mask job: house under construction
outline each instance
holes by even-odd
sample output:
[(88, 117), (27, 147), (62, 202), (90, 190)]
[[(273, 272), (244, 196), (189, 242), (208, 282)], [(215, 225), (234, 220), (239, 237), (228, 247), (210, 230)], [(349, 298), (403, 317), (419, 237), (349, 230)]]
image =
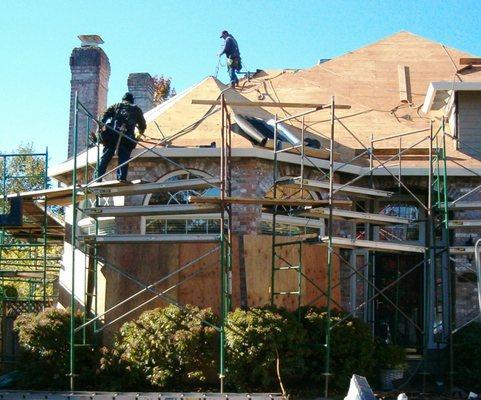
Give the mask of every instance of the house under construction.
[[(113, 181), (115, 163), (103, 183), (92, 179), (100, 148), (88, 140), (106, 103), (110, 68), (108, 57), (94, 39), (73, 50), (70, 60), (72, 79), (68, 160), (49, 169), (49, 176), (63, 183), (61, 188), (10, 195), (31, 203), (66, 206), (64, 251), (59, 279), (59, 304), (86, 310), (85, 325), (72, 327), (72, 375), (75, 369), (74, 332), (91, 325), (108, 340), (124, 321), (135, 318), (143, 310), (169, 304), (211, 307), (220, 315), (221, 382), (226, 372), (223, 358), (224, 316), (230, 308), (272, 305), (293, 309), (308, 305), (344, 310), (368, 323), (376, 336), (383, 336), (408, 349), (409, 355), (425, 374), (440, 374), (430, 362), (442, 352), (449, 359), (452, 333), (479, 317), (478, 297), (474, 245), (481, 232), (481, 146), (477, 137), (481, 132), (481, 59), (407, 32), (400, 33), (304, 70), (259, 70), (242, 80), (239, 89), (232, 90), (212, 76), (153, 108), (153, 83), (149, 74), (131, 74), (127, 84), (145, 114), (148, 125), (145, 136), (131, 155), (128, 184)], [(330, 374), (328, 325), (326, 377)]]

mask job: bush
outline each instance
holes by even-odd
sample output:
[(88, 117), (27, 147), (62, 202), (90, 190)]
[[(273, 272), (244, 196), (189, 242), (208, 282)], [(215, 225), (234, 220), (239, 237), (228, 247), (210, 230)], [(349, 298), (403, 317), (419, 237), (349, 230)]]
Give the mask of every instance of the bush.
[(391, 344), (386, 344), (380, 343), (376, 345), (375, 354), (376, 366), (381, 369), (400, 369), (404, 370), (407, 366), (406, 359), (406, 352), (404, 348), (400, 346)]
[(2, 285), (4, 286), (0, 286), (0, 289), (1, 297), (4, 297), (8, 299), (13, 299), (18, 298), (19, 294), (17, 289), (15, 286), (11, 285)]
[[(331, 339), (330, 370), (332, 374), (330, 381), (330, 388), (345, 391), (349, 385), (349, 380), (354, 373), (370, 377), (373, 371), (374, 361), (374, 344), (369, 327), (362, 320), (350, 317), (341, 322), (346, 313), (331, 312)], [(310, 380), (317, 388), (324, 386), (324, 378), (326, 351), (325, 345), (326, 337), (327, 312), (319, 309), (302, 309), (302, 321), (310, 340), (311, 351), (308, 361)]]
[(307, 367), (305, 363), (307, 335), (302, 326), (297, 320), (295, 314), (267, 309), (254, 308), (247, 311), (238, 309), (228, 315), (227, 325), (232, 329), (226, 329), (227, 345), (227, 357), (228, 375), (226, 379), (229, 384), (233, 384), (233, 389), (240, 391), (279, 391), (279, 384), (276, 366), (277, 359), (279, 356), (281, 381), (289, 389), (306, 383), (304, 379), (307, 372)]
[[(208, 324), (218, 325), (217, 318), (210, 309), (201, 310), (192, 306), (181, 309), (173, 306), (143, 312), (137, 320), (125, 323), (118, 332), (111, 348), (98, 351), (90, 346), (77, 349), (76, 369), (78, 389), (148, 391), (177, 391), (218, 389), (218, 332)], [(290, 392), (320, 391), (324, 383), (326, 313), (317, 309), (302, 309), (301, 313), (269, 308), (255, 308), (248, 310), (236, 310), (228, 314), (226, 332), (226, 384), (229, 389), (248, 392), (261, 391), (281, 391), (278, 374), (286, 390)], [(68, 386), (69, 360), (69, 312), (65, 310), (49, 309), (37, 315), (25, 314), (18, 318), (15, 324), (23, 351), (20, 367), (25, 378), (21, 388), (65, 390)], [(367, 325), (355, 318), (348, 318), (332, 328), (331, 343), (331, 388), (345, 391), (354, 372), (369, 377), (373, 367), (373, 341)], [(344, 314), (332, 314), (332, 324), (339, 322)], [(77, 315), (77, 324), (81, 322), (81, 315)]]
[(480, 377), (481, 365), (481, 323), (474, 322), (461, 329), (453, 335), (453, 348), (455, 368), (455, 373), (454, 378), (455, 384), (467, 390), (474, 391), (481, 391), (481, 381)]
[(115, 340), (112, 351), (105, 350), (101, 363), (101, 373), (104, 377), (103, 381), (109, 381), (111, 385), (109, 389), (136, 390), (149, 388), (153, 390), (198, 390), (207, 388), (218, 382), (215, 366), (215, 352), (218, 347), (218, 335), (215, 329), (202, 322), (200, 318), (216, 325), (216, 318), (210, 309), (201, 310), (193, 306), (188, 306), (185, 311), (172, 305), (165, 308), (160, 308), (144, 312), (136, 321), (126, 323), (121, 328)]
[[(15, 321), (14, 328), (18, 335), (21, 352), (18, 368), (22, 376), (22, 388), (29, 389), (56, 390), (67, 389), (69, 384), (69, 339), (70, 311), (53, 308), (49, 308), (37, 314), (29, 313), (20, 315)], [(77, 383), (77, 388), (91, 388), (95, 385), (91, 378), (95, 373), (97, 365), (97, 354), (92, 346), (87, 345), (76, 351), (76, 363), (78, 376)], [(76, 317), (76, 325), (80, 324), (83, 316), (79, 314)], [(79, 336), (77, 342), (81, 341)]]

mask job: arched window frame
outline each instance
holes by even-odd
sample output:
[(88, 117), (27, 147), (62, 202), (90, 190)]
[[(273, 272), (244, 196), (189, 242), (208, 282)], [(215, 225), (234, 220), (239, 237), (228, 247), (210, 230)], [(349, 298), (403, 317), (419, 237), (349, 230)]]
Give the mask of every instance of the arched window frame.
[[(206, 172), (201, 170), (193, 169), (188, 169), (186, 170), (178, 170), (172, 171), (166, 174), (159, 178), (156, 182), (160, 183), (169, 181), (174, 177), (183, 175), (187, 175), (187, 180), (190, 173), (196, 176), (194, 177), (207, 178), (212, 178), (213, 176)], [(146, 234), (146, 229), (148, 219), (155, 219), (156, 217), (149, 216), (151, 217), (142, 216), (140, 224), (141, 234)], [(149, 194), (144, 197), (143, 205), (149, 205), (153, 194)], [(167, 216), (163, 217), (157, 217), (157, 219), (170, 220)], [(196, 218), (194, 213), (190, 219), (195, 220), (200, 218)], [(174, 192), (177, 193), (186, 192), (186, 190)], [(160, 232), (156, 234), (165, 234), (164, 232)], [(183, 204), (182, 202), (178, 204)], [(220, 221), (220, 215), (219, 218)]]

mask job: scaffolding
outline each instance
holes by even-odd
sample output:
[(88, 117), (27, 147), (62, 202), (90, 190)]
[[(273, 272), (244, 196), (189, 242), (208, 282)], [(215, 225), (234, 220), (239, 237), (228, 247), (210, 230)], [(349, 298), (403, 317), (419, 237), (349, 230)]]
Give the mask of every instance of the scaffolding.
[[(27, 191), (48, 190), (48, 149), (43, 153), (22, 152), (15, 154), (0, 154), (2, 222), (0, 228), (0, 319), (1, 365), (7, 367), (15, 361), (16, 346), (13, 331), (13, 320), (19, 315), (26, 312), (37, 312), (52, 304), (57, 297), (55, 287), (58, 275), (60, 258), (59, 251), (63, 243), (63, 227), (59, 218), (49, 210), (47, 201), (40, 202), (24, 197)], [(18, 192), (7, 195), (7, 191)]]
[[(218, 252), (220, 311), (219, 325), (213, 326), (219, 333), (219, 366), (220, 392), (224, 393), (225, 365), (225, 347), (226, 317), (232, 303), (232, 204), (251, 204), (273, 207), (272, 230), (270, 303), (274, 305), (280, 296), (295, 296), (298, 307), (303, 305), (302, 281), (307, 280), (320, 292), (316, 300), (323, 299), (327, 312), (326, 336), (325, 383), (325, 396), (329, 395), (329, 383), (331, 375), (331, 332), (339, 323), (362, 312), (373, 332), (378, 331), (374, 300), (381, 299), (393, 310), (396, 320), (403, 320), (412, 332), (422, 354), (414, 370), (425, 377), (433, 371), (431, 349), (441, 353), (450, 348), (450, 362), (452, 375), (452, 335), (455, 324), (453, 320), (453, 266), (450, 255), (469, 251), (469, 249), (450, 246), (450, 209), (462, 206), (462, 197), (454, 202), (448, 199), (448, 181), (445, 144), (446, 133), (444, 124), (435, 131), (432, 122), (424, 128), (377, 138), (372, 136), (368, 146), (336, 115), (335, 109), (349, 109), (347, 105), (337, 105), (333, 97), (330, 104), (271, 103), (269, 107), (303, 108), (307, 111), (280, 119), (275, 117), (272, 157), (273, 163), (273, 198), (232, 197), (232, 130), (230, 106), (265, 107), (266, 103), (229, 103), (222, 92), (217, 101), (197, 100), (192, 103), (221, 106), (221, 146), (218, 178), (193, 177), (182, 181), (158, 183), (134, 182), (130, 184), (98, 181), (119, 168), (108, 171), (104, 176), (92, 179), (92, 163), (88, 159), (90, 151), (85, 152), (86, 162), (84, 172), (78, 167), (78, 137), (85, 133), (88, 142), (91, 128), (101, 124), (75, 96), (74, 148), (72, 186), (56, 192), (56, 204), (72, 203), (71, 254), (72, 258), (70, 349), (70, 388), (74, 391), (76, 371), (75, 353), (87, 344), (87, 328), (97, 333), (156, 299), (161, 299), (180, 308), (185, 306), (167, 294), (171, 289), (194, 277), (193, 273), (166, 290), (157, 289), (159, 284), (187, 269), (201, 259)], [(216, 247), (151, 283), (143, 282), (101, 256), (97, 246), (119, 243), (183, 243), (212, 242)], [(192, 213), (216, 213), (220, 220), (219, 233), (196, 235), (167, 235), (100, 234), (98, 219), (102, 216), (161, 216)], [(191, 196), (190, 204), (173, 206), (148, 205), (144, 206), (117, 206), (101, 205), (101, 198), (194, 188), (219, 188), (219, 197)], [(140, 290), (102, 313), (98, 312), (98, 275), (99, 263), (138, 285)], [(333, 298), (333, 292), (342, 283), (333, 281), (335, 260), (349, 271), (345, 279), (358, 279), (364, 288), (363, 299), (351, 307), (341, 321), (331, 322), (331, 312), (344, 307)], [(304, 116), (324, 110), (330, 111), (330, 131), (328, 137), (328, 161), (311, 155), (306, 146)], [(427, 152), (426, 193), (416, 193), (405, 181), (403, 174), (403, 158), (421, 148)], [(327, 250), (327, 265), (320, 265), (326, 272), (326, 287), (310, 280), (303, 271), (302, 250), (307, 245), (319, 245)], [(401, 284), (415, 274), (421, 275), (422, 309), (416, 318), (406, 312), (399, 304)], [(396, 278), (389, 282), (379, 282), (378, 257), (384, 254), (417, 254), (416, 262), (401, 271), (398, 260)], [(361, 147), (361, 152), (348, 160), (339, 160), (335, 151), (338, 126)], [(321, 233), (299, 232), (286, 241), (277, 233), (276, 225), (285, 221), (303, 221), (298, 225), (309, 227), (312, 221), (322, 221), (313, 225)], [(301, 118), (301, 141), (286, 147), (278, 131), (279, 124)], [(152, 293), (152, 298), (105, 324), (101, 323), (105, 315), (143, 293)], [(154, 147), (139, 143), (142, 151), (126, 162), (131, 162), (145, 153), (150, 153), (180, 170), (189, 171), (183, 164), (165, 156)], [(282, 176), (282, 155), (285, 151), (298, 156), (299, 174), (295, 176)], [(407, 243), (396, 236), (396, 228), (414, 226), (418, 227), (418, 243)], [(375, 144), (386, 140), (399, 140), (399, 149), (385, 158), (379, 157)], [(297, 276), (293, 290), (277, 289), (278, 275), (293, 270)], [(84, 270), (86, 282), (82, 299), (75, 297), (76, 271)], [(82, 233), (78, 223), (80, 216), (88, 216), (94, 220), (94, 233)], [(351, 236), (340, 236), (335, 227), (338, 220), (352, 224)], [(295, 247), (299, 258), (294, 263), (282, 257), (279, 249)], [(354, 249), (362, 252), (362, 266), (347, 258), (343, 251)], [(345, 167), (366, 161), (369, 166), (353, 177)], [(84, 321), (78, 326), (74, 320), (78, 306), (84, 306)], [(88, 121), (86, 133), (78, 132), (78, 121), (80, 113)], [(77, 249), (87, 256), (84, 266), (75, 265)], [(407, 203), (419, 210), (417, 215), (404, 215)], [(419, 135), (410, 146), (403, 147), (403, 138)], [(389, 180), (390, 188), (379, 189), (379, 177)], [(301, 196), (283, 195), (280, 187), (292, 189)], [(389, 210), (379, 211), (379, 203), (392, 201)], [(290, 215), (283, 215), (280, 207), (295, 207)], [(307, 198), (307, 191), (320, 193), (321, 199)], [(393, 160), (399, 164), (394, 172)], [(395, 299), (388, 294), (395, 290)], [(95, 159), (99, 160), (98, 145)]]
[[(231, 124), (223, 95), (220, 96), (220, 106), (222, 110), (222, 121), (220, 167), (220, 178), (208, 178), (198, 177), (177, 182), (157, 183), (134, 182), (133, 184), (122, 184), (118, 182), (99, 182), (103, 178), (121, 166), (115, 168), (98, 177), (92, 179), (87, 151), (83, 177), (77, 172), (78, 144), (79, 133), (78, 128), (79, 113), (86, 119), (86, 142), (97, 148), (96, 157), (99, 162), (99, 145), (91, 141), (90, 131), (95, 124), (102, 125), (82, 104), (76, 94), (75, 104), (73, 155), (73, 171), (71, 192), (72, 216), (72, 228), (71, 235), (72, 253), (70, 347), (70, 389), (74, 391), (76, 371), (75, 364), (77, 347), (87, 345), (87, 329), (92, 327), (94, 333), (99, 333), (108, 326), (122, 319), (156, 299), (160, 299), (185, 310), (185, 305), (168, 296), (168, 292), (197, 275), (200, 271), (192, 273), (166, 290), (158, 290), (158, 285), (171, 277), (186, 270), (197, 262), (214, 253), (219, 253), (220, 277), (219, 287), (220, 299), (220, 316), (218, 326), (202, 320), (207, 325), (215, 329), (219, 335), (219, 370), (220, 392), (224, 394), (225, 362), (225, 346), (226, 318), (231, 306), (232, 248), (232, 232), (231, 203), (225, 200), (232, 196), (231, 181)], [(99, 255), (98, 246), (116, 243), (207, 243), (216, 244), (213, 248), (152, 283), (144, 283)], [(219, 212), (220, 228), (218, 233), (202, 235), (100, 235), (98, 218), (102, 216), (133, 216), (187, 214), (201, 212)], [(177, 206), (157, 206), (153, 205), (125, 207), (100, 205), (100, 198), (122, 195), (146, 194), (189, 189), (194, 188), (200, 189), (213, 188), (220, 188), (219, 204), (212, 206), (193, 205)], [(98, 313), (98, 291), (97, 287), (99, 263), (140, 286), (140, 290), (102, 313)], [(91, 259), (87, 263), (85, 283), (87, 282), (83, 299), (75, 299), (76, 259), (76, 250), (79, 249)], [(107, 314), (140, 295), (147, 292), (153, 293), (153, 297), (105, 324), (99, 323)], [(139, 142), (142, 152), (128, 160), (130, 162), (143, 154), (150, 152), (170, 164), (184, 171), (190, 171), (177, 161), (163, 156), (155, 147), (148, 147)], [(79, 214), (93, 218), (95, 222), (94, 235), (82, 234), (78, 226)], [(84, 307), (84, 321), (80, 326), (76, 326), (75, 317), (79, 301)]]
[[(438, 351), (449, 346), (450, 372), (451, 377), (453, 368), (452, 357), (452, 304), (445, 299), (453, 298), (451, 266), (449, 251), (447, 176), (444, 124), (434, 133), (432, 123), (424, 129), (378, 138), (371, 137), (370, 146), (366, 146), (335, 114), (336, 107), (333, 97), (330, 109), (331, 117), (329, 143), (329, 163), (328, 170), (317, 167), (312, 158), (306, 155), (304, 137), (305, 127), (304, 116), (317, 110), (315, 109), (279, 120), (276, 115), (274, 129), (274, 157), (273, 170), (274, 198), (279, 185), (289, 186), (298, 190), (302, 199), (306, 189), (324, 192), (328, 200), (327, 208), (319, 209), (308, 207), (297, 212), (307, 218), (323, 218), (327, 225), (327, 235), (318, 239), (320, 243), (327, 245), (327, 286), (322, 288), (311, 282), (319, 291), (318, 298), (325, 298), (327, 313), (326, 336), (325, 385), (325, 397), (329, 396), (329, 380), (331, 376), (331, 330), (340, 323), (331, 324), (331, 310), (343, 307), (333, 302), (333, 289), (341, 283), (333, 284), (333, 262), (336, 257), (349, 269), (348, 279), (354, 275), (362, 280), (366, 288), (364, 301), (358, 305), (354, 304), (343, 320), (355, 315), (363, 308), (365, 319), (375, 332), (374, 300), (379, 297), (390, 305), (399, 320), (398, 315), (414, 327), (420, 336), (421, 361), (414, 371), (421, 371), (424, 390), (427, 376), (433, 369), (429, 350), (436, 346)], [(276, 296), (297, 296), (298, 305), (302, 305), (301, 280), (306, 278), (302, 271), (302, 245), (315, 243), (312, 237), (299, 236), (297, 241), (278, 242), (274, 223), (272, 239), (272, 283), (271, 302), (274, 306)], [(376, 180), (375, 171), (382, 169), (398, 189), (398, 194), (404, 193), (419, 207), (424, 211), (425, 216), (414, 221), (401, 216), (401, 203), (397, 214), (387, 215), (375, 211), (375, 200), (395, 198), (395, 192), (375, 189)], [(277, 135), (278, 123), (301, 117), (301, 143), (288, 147), (288, 151), (297, 152), (300, 157), (300, 176), (279, 176), (278, 154), (285, 151)], [(402, 161), (403, 155), (411, 153), (418, 147), (427, 144), (429, 169), (427, 176), (428, 189), (424, 199), (409, 188), (403, 181)], [(423, 271), (423, 298), (422, 325), (416, 322), (398, 305), (400, 283), (419, 269)], [(425, 257), (401, 274), (398, 267), (398, 277), (392, 281), (381, 285), (376, 281), (376, 257), (380, 252), (397, 253), (420, 253)], [(419, 245), (406, 244), (396, 240), (396, 236), (385, 231), (385, 242), (380, 239), (382, 229), (391, 226), (408, 226), (413, 223), (425, 225), (425, 234)], [(360, 145), (362, 152), (350, 160), (340, 163), (335, 161), (336, 126), (341, 126), (351, 139)], [(334, 183), (336, 175), (343, 175), (343, 166), (354, 162), (362, 156), (369, 158), (369, 168), (361, 175), (346, 179), (342, 184)], [(276, 292), (276, 277), (281, 271), (293, 269), (298, 273), (297, 290)], [(390, 139), (399, 139), (399, 150), (383, 161), (376, 155), (375, 143)], [(294, 265), (278, 255), (277, 250), (280, 246), (300, 246), (298, 264)], [(341, 248), (364, 250), (366, 263), (360, 268), (341, 254)], [(336, 219), (351, 221), (354, 226), (352, 237), (337, 237), (333, 230)], [(364, 200), (363, 212), (348, 210), (335, 207), (336, 198), (341, 194), (348, 197), (354, 206), (360, 206), (359, 201)], [(408, 147), (402, 148), (402, 139), (408, 136), (420, 134), (424, 136)], [(359, 222), (365, 223), (363, 239), (357, 239), (355, 228)], [(306, 164), (320, 177), (305, 180)], [(394, 174), (388, 162), (398, 161), (398, 173)], [(385, 293), (393, 288), (396, 292), (395, 302)], [(357, 186), (367, 174), (365, 185)], [(279, 208), (274, 205), (274, 222)], [(376, 241), (375, 228), (379, 233)], [(278, 266), (279, 259), (284, 265)]]

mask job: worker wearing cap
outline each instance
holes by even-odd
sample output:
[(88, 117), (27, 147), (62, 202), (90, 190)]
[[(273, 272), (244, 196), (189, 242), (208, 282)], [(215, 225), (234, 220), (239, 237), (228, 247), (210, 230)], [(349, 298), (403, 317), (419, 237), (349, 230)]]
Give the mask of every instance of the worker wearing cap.
[[(100, 177), (105, 174), (108, 165), (117, 150), (118, 160), (119, 167), (116, 172), (117, 180), (125, 182), (127, 178), (128, 168), (128, 164), (122, 165), (128, 161), (133, 150), (136, 146), (135, 130), (136, 126), (141, 136), (146, 128), (146, 122), (144, 118), (142, 110), (138, 106), (134, 104), (134, 98), (132, 94), (128, 92), (123, 97), (121, 102), (110, 106), (103, 114), (101, 118), (102, 125), (99, 130), (99, 138), (104, 147), (100, 161), (96, 170), (95, 177)], [(122, 131), (122, 135), (118, 134)], [(102, 181), (101, 177), (98, 181)]]
[(219, 57), (225, 54), (227, 59), (227, 69), (230, 79), (231, 87), (233, 88), (239, 83), (236, 73), (242, 68), (239, 48), (236, 40), (228, 31), (224, 30), (221, 34), (220, 38), (224, 38), (224, 46), (223, 50), (219, 53)]

